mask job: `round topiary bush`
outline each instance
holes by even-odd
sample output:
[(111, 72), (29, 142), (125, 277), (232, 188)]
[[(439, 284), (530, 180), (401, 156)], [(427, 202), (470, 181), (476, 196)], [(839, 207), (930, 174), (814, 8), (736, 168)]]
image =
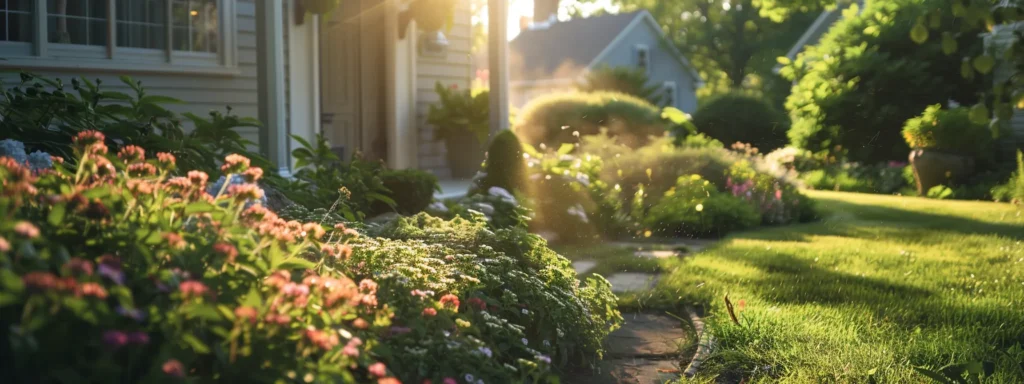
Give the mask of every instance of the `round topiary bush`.
[[(393, 210), (404, 215), (409, 215), (421, 212), (433, 201), (434, 193), (439, 190), (438, 180), (435, 175), (421, 170), (407, 169), (403, 170), (387, 170), (380, 175), (383, 186), (390, 191), (389, 195), (393, 200), (395, 205)], [(381, 201), (376, 201), (373, 206), (374, 215), (392, 211), (391, 207)]]
[(524, 174), (525, 162), (522, 145), (513, 131), (506, 130), (495, 136), (488, 150), (485, 165), (485, 175), (481, 185), (485, 191), (493, 187), (499, 187), (510, 192), (521, 190), (524, 180)]
[(580, 136), (593, 135), (605, 130), (624, 144), (634, 148), (645, 144), (650, 136), (660, 136), (664, 134), (668, 125), (661, 116), (661, 110), (645, 100), (626, 94), (614, 92), (599, 92), (587, 93), (573, 92), (554, 94), (536, 98), (523, 108), (513, 129), (523, 142), (536, 146), (543, 144), (554, 147), (564, 143), (578, 143)]
[(784, 146), (788, 140), (786, 135), (790, 124), (789, 119), (785, 114), (771, 106), (767, 101), (760, 98), (736, 92), (732, 92), (714, 97), (700, 105), (694, 116), (693, 121), (699, 132), (703, 133), (728, 145), (737, 142), (749, 143), (763, 152), (767, 152)]

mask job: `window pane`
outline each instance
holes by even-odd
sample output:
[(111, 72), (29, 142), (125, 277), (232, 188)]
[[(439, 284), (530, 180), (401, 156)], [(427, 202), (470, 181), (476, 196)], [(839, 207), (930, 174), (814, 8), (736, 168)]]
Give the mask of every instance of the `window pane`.
[(117, 0), (116, 4), (117, 20), (117, 45), (124, 47), (166, 49), (166, 32), (167, 19), (166, 0)]
[(47, 0), (47, 13), (49, 41), (55, 43), (106, 46), (108, 41), (108, 15), (107, 0)]
[(15, 41), (30, 42), (32, 38), (33, 19), (32, 14), (32, 4), (31, 0), (0, 0), (0, 41)]
[(172, 7), (172, 20), (174, 28), (173, 45), (175, 50), (216, 53), (218, 48), (219, 30), (217, 0), (173, 0)]

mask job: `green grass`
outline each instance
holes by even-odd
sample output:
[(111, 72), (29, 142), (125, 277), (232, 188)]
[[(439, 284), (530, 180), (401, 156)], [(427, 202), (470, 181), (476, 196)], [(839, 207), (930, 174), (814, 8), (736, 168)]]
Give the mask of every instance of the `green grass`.
[[(698, 381), (751, 382), (931, 382), (913, 369), (916, 365), (937, 369), (947, 365), (981, 361), (994, 362), (996, 370), (985, 382), (1023, 383), (1024, 375), (1024, 291), (1024, 213), (1009, 204), (933, 200), (903, 197), (813, 191), (825, 218), (815, 223), (762, 229), (731, 235), (717, 245), (691, 257), (660, 262), (665, 273), (654, 291), (622, 299), (631, 305), (670, 310), (686, 302), (701, 306), (717, 339), (717, 348), (698, 376)], [(729, 320), (723, 298), (727, 294), (738, 308), (739, 326)]]

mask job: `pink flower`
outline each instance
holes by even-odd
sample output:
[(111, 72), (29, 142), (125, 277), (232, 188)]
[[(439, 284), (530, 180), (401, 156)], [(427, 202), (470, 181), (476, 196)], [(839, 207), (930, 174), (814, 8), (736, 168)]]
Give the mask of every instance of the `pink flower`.
[(481, 299), (476, 297), (474, 297), (467, 300), (468, 304), (472, 307), (476, 308), (480, 310), (486, 310), (487, 306), (485, 302)]
[(23, 237), (31, 239), (40, 236), (40, 230), (36, 226), (29, 222), (25, 221), (20, 221), (15, 225), (14, 230), (16, 234)]
[(170, 359), (165, 362), (162, 366), (162, 371), (167, 375), (176, 378), (181, 378), (185, 376), (185, 368), (183, 364), (179, 361), (175, 359)]
[(93, 130), (87, 130), (78, 133), (73, 139), (73, 143), (84, 147), (98, 142), (103, 142), (105, 139), (105, 135), (97, 131)]
[(94, 270), (93, 265), (90, 261), (79, 258), (75, 257), (77, 258), (72, 258), (65, 264), (72, 273), (85, 275), (90, 276), (93, 274)]
[(128, 164), (136, 163), (145, 159), (145, 150), (139, 146), (133, 145), (127, 145), (121, 149), (117, 156), (123, 161)]
[(374, 292), (376, 292), (378, 285), (373, 280), (367, 279), (363, 279), (365, 280), (360, 281), (359, 287), (361, 291)]
[(232, 154), (225, 157), (225, 162), (220, 169), (225, 173), (240, 173), (244, 172), (249, 169), (250, 165), (250, 159), (238, 154)]
[(0, 252), (6, 252), (10, 251), (11, 247), (10, 243), (5, 239), (2, 237), (0, 237)]
[(258, 314), (257, 310), (255, 308), (248, 306), (240, 306), (233, 311), (237, 318), (243, 321), (248, 321), (253, 324), (255, 324), (257, 320)]
[(54, 274), (47, 272), (30, 272), (22, 276), (23, 284), (30, 289), (40, 291), (48, 290), (54, 288), (57, 284), (57, 278)]
[(436, 309), (427, 307), (429, 308), (425, 308), (422, 312), (423, 317), (432, 317), (437, 315), (437, 313)]
[(137, 332), (133, 332), (128, 334), (128, 342), (132, 344), (140, 345), (144, 345), (149, 343), (150, 339), (147, 333), (139, 331)]
[(281, 291), (285, 296), (296, 297), (301, 297), (305, 296), (309, 294), (309, 287), (305, 285), (301, 284), (297, 284), (292, 282), (289, 282), (282, 287)]
[(213, 247), (214, 252), (221, 255), (225, 257), (227, 263), (234, 263), (235, 260), (238, 254), (237, 248), (231, 244), (221, 242), (223, 243), (216, 243)]
[(208, 289), (203, 283), (198, 281), (191, 280), (183, 282), (179, 285), (179, 290), (182, 294), (183, 298), (200, 297), (207, 293)]
[(454, 378), (450, 377), (446, 377), (443, 381), (443, 384), (458, 384), (456, 380)]
[(98, 299), (106, 299), (108, 295), (107, 291), (103, 287), (96, 283), (83, 283), (77, 290), (79, 295), (88, 297), (90, 296), (94, 297)]
[(342, 352), (344, 355), (352, 357), (358, 357), (360, 353), (358, 346), (362, 345), (362, 341), (358, 337), (354, 337), (349, 341), (343, 349)]
[(378, 377), (382, 377), (386, 375), (386, 366), (382, 363), (378, 362), (369, 366), (368, 369), (369, 373), (373, 375)]
[(176, 157), (170, 153), (164, 152), (160, 152), (156, 154), (158, 164), (164, 168), (169, 169), (173, 169), (176, 163)]
[(112, 330), (103, 333), (102, 338), (103, 343), (112, 348), (116, 349), (124, 346), (129, 343), (129, 336), (125, 333), (120, 331)]
[(778, 189), (775, 192), (775, 199), (777, 200), (781, 200), (782, 196), (782, 190)]
[(260, 168), (250, 168), (242, 173), (243, 178), (250, 183), (254, 183), (261, 179), (263, 175), (263, 170)]
[(446, 307), (452, 307), (456, 309), (460, 306), (460, 302), (458, 297), (452, 294), (447, 294), (440, 298), (441, 304)]

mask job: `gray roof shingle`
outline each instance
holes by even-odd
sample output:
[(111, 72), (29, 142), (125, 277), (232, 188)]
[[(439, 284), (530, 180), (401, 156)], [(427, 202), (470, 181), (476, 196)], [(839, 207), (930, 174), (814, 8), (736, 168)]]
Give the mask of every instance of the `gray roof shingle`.
[(553, 23), (548, 28), (524, 30), (509, 43), (509, 78), (513, 81), (573, 78), (589, 65), (642, 11), (628, 13), (606, 15)]

